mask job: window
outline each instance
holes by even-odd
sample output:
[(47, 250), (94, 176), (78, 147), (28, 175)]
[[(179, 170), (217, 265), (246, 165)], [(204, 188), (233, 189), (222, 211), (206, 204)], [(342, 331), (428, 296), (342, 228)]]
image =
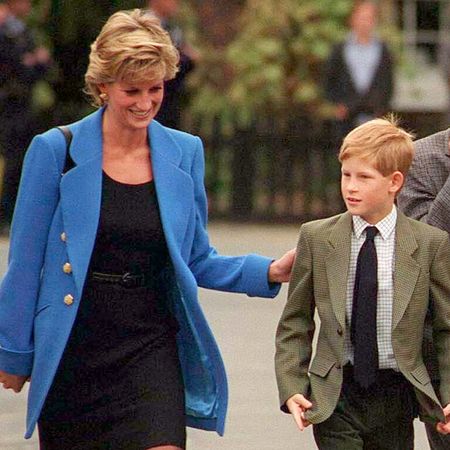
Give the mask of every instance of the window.
[(404, 44), (418, 55), (420, 59), (427, 63), (436, 64), (445, 68), (448, 64), (448, 54), (450, 42), (450, 0), (397, 0), (397, 18), (403, 33)]

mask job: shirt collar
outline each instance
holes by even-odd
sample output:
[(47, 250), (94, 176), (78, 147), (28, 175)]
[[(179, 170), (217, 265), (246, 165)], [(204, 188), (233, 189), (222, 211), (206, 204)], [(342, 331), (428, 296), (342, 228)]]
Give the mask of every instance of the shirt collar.
[(367, 222), (360, 216), (352, 216), (353, 227), (353, 231), (356, 237), (359, 239), (363, 233), (366, 227), (371, 226), (376, 226), (381, 236), (384, 240), (388, 239), (391, 234), (395, 229), (396, 222), (397, 218), (397, 210), (395, 205), (394, 205), (391, 212), (379, 222), (373, 225), (372, 225)]

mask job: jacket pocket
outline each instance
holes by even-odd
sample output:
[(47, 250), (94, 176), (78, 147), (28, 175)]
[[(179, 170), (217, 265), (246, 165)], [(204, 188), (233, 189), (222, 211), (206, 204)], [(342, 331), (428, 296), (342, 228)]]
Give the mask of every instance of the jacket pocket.
[(309, 371), (311, 373), (318, 376), (323, 378), (326, 377), (332, 368), (336, 363), (335, 361), (331, 361), (320, 357), (321, 356), (316, 356), (313, 360), (310, 366)]
[(425, 365), (422, 364), (418, 366), (412, 371), (411, 370), (411, 375), (413, 376), (416, 381), (423, 385), (429, 384), (431, 382), (430, 377), (426, 368)]

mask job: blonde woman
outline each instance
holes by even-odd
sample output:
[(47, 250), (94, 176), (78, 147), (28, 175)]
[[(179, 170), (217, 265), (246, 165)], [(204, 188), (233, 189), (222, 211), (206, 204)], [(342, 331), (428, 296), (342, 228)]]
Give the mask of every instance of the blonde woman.
[(69, 127), (73, 137), (69, 154), (74, 167), (61, 176), (66, 158), (66, 141), (57, 128), (35, 137), (27, 153), (12, 229), (9, 266), (0, 288), (0, 382), (18, 393), (27, 378), (31, 377), (26, 438), (30, 437), (38, 422), (41, 450), (65, 449), (170, 450), (185, 448), (185, 425), (223, 433), (227, 402), (226, 376), (218, 348), (198, 303), (197, 286), (265, 297), (276, 296), (280, 282), (288, 280), (294, 257), (293, 250), (277, 261), (255, 255), (222, 257), (210, 246), (206, 229), (207, 211), (203, 179), (203, 150), (200, 138), (164, 127), (153, 120), (163, 100), (163, 81), (175, 77), (179, 55), (156, 17), (139, 10), (111, 15), (92, 46), (85, 87), (99, 110)]

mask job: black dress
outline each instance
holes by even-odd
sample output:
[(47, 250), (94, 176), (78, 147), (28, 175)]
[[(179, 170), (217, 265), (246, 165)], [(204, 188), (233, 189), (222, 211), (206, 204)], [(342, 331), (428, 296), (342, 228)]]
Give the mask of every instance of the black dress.
[[(165, 289), (158, 279), (158, 274), (168, 263), (168, 253), (161, 225), (156, 195), (153, 182), (131, 185), (117, 182), (104, 173), (100, 222), (86, 283), (74, 326), (38, 423), (41, 450), (143, 450), (160, 445), (173, 445), (185, 448), (185, 425), (184, 390), (175, 339), (177, 325), (166, 299)], [(111, 281), (107, 276), (127, 273), (137, 276), (140, 285)]]

